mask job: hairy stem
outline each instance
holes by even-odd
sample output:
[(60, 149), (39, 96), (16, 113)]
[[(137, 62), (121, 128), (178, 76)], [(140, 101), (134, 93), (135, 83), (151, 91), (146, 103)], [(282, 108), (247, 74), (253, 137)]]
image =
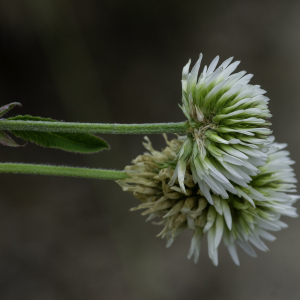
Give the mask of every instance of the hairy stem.
[(114, 124), (92, 123), (61, 122), (37, 121), (13, 120), (0, 120), (0, 130), (13, 130), (32, 131), (55, 132), (85, 133), (92, 133), (115, 134), (151, 134), (174, 133), (186, 133), (188, 128), (187, 122), (167, 123), (126, 124)]
[(63, 176), (72, 177), (87, 178), (102, 179), (115, 180), (119, 180), (127, 178), (128, 176), (124, 171), (110, 170), (90, 168), (73, 167), (59, 166), (45, 165), (33, 164), (11, 163), (0, 163), (0, 173), (30, 174), (40, 175)]

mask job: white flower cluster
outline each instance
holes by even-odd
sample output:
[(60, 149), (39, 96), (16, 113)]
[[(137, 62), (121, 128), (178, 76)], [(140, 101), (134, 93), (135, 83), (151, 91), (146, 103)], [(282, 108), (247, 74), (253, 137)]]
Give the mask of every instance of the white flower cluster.
[(297, 216), (296, 210), (292, 204), (300, 197), (289, 193), (295, 193), (295, 175), (291, 166), (294, 162), (289, 157), (289, 152), (284, 150), (285, 144), (272, 143), (267, 153), (268, 158), (264, 166), (259, 167), (259, 174), (252, 177), (251, 186), (241, 187), (233, 183), (234, 188), (240, 191), (238, 195), (230, 193), (228, 199), (212, 194), (213, 204), (211, 204), (201, 191), (198, 184), (194, 182), (190, 165), (187, 165), (184, 183), (186, 192), (183, 192), (177, 180), (172, 187), (168, 184), (174, 173), (174, 167), (176, 154), (184, 142), (177, 139), (170, 141), (166, 140), (168, 146), (161, 151), (154, 150), (148, 138), (144, 145), (149, 152), (139, 156), (131, 162), (134, 163), (125, 168), (130, 178), (118, 181), (124, 191), (132, 192), (142, 203), (131, 210), (146, 209), (141, 215), (149, 215), (147, 220), (160, 219), (156, 224), (165, 226), (159, 235), (167, 240), (167, 247), (171, 246), (177, 236), (185, 229), (192, 230), (194, 234), (191, 243), (188, 258), (194, 257), (194, 263), (198, 261), (203, 237), (207, 236), (209, 256), (214, 264), (218, 265), (218, 247), (222, 240), (227, 247), (234, 262), (239, 264), (236, 246), (240, 247), (251, 256), (256, 256), (253, 246), (264, 252), (268, 249), (263, 240), (272, 241), (276, 238), (268, 231), (277, 231), (288, 226), (280, 220), (282, 215), (293, 217)]
[(203, 237), (207, 236), (209, 257), (216, 266), (218, 262), (218, 247), (222, 240), (227, 247), (234, 262), (239, 265), (237, 245), (251, 256), (256, 256), (254, 248), (264, 251), (268, 249), (263, 240), (272, 241), (276, 238), (269, 231), (277, 231), (288, 226), (281, 220), (281, 216), (297, 217), (297, 213), (293, 205), (299, 196), (291, 194), (296, 192), (296, 178), (291, 166), (294, 162), (289, 157), (289, 152), (285, 150), (286, 144), (275, 143), (270, 131), (268, 119), (271, 116), (267, 106), (269, 99), (264, 95), (265, 91), (258, 86), (249, 84), (252, 76), (243, 71), (232, 75), (239, 62), (231, 63), (232, 58), (228, 59), (217, 68), (218, 57), (198, 75), (202, 54), (189, 74), (190, 61), (183, 69), (182, 84), (182, 109), (188, 120), (189, 128), (187, 135), (166, 142), (168, 146), (161, 151), (154, 150), (149, 140), (144, 145), (149, 152), (134, 159), (131, 165), (125, 168), (129, 177), (118, 182), (124, 190), (132, 192), (142, 203), (132, 210), (147, 209), (142, 214), (149, 215), (148, 220), (159, 219), (156, 223), (165, 226), (159, 235), (167, 240), (167, 246), (171, 245), (177, 236), (185, 229), (194, 231), (188, 256), (198, 262)]
[(184, 192), (184, 176), (187, 164), (190, 163), (194, 181), (198, 183), (201, 190), (211, 204), (214, 204), (210, 191), (224, 198), (228, 198), (228, 192), (237, 194), (237, 190), (233, 187), (234, 183), (246, 188), (252, 177), (259, 173), (258, 167), (264, 165), (267, 158), (266, 152), (269, 142), (268, 136), (272, 131), (267, 127), (271, 124), (266, 119), (272, 116), (268, 109), (268, 98), (264, 95), (265, 91), (259, 86), (248, 84), (253, 75), (248, 74), (244, 71), (232, 74), (238, 65), (239, 61), (230, 64), (233, 58), (228, 59), (216, 69), (219, 57), (214, 59), (207, 69), (205, 65), (203, 72), (198, 76), (202, 55), (189, 74), (190, 61), (183, 69), (182, 82), (182, 110), (187, 118), (190, 125), (190, 130), (181, 149), (178, 154), (177, 163), (174, 175), (170, 183), (172, 185), (177, 178)]
[(207, 216), (207, 222), (204, 228), (196, 228), (196, 226), (189, 253), (189, 257), (194, 256), (194, 262), (198, 260), (203, 233), (207, 232), (208, 246), (209, 256), (216, 266), (218, 263), (218, 247), (222, 237), (234, 262), (239, 266), (239, 259), (237, 254), (236, 245), (240, 246), (249, 255), (255, 257), (256, 255), (253, 246), (263, 251), (269, 250), (262, 239), (269, 241), (274, 241), (275, 237), (267, 231), (278, 231), (288, 226), (280, 220), (281, 216), (297, 217), (296, 209), (292, 206), (299, 196), (287, 194), (295, 191), (295, 175), (290, 165), (293, 163), (288, 156), (290, 152), (281, 150), (287, 145), (274, 143), (271, 146), (268, 152), (268, 159), (265, 165), (259, 168), (261, 172), (257, 176), (253, 177), (252, 186), (244, 189), (238, 197), (230, 197), (229, 204), (225, 204), (227, 200), (214, 196), (215, 204), (211, 206)]

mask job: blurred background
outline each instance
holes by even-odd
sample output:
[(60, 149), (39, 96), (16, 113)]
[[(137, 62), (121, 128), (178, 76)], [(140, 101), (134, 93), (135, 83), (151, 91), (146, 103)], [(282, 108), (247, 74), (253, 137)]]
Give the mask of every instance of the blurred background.
[[(124, 123), (183, 121), (184, 117), (178, 106), (181, 100), (181, 70), (190, 58), (195, 62), (200, 52), (204, 53), (204, 64), (208, 64), (216, 55), (220, 55), (222, 61), (231, 56), (242, 61), (238, 69), (255, 74), (251, 83), (260, 85), (268, 91), (274, 133), (278, 142), (287, 142), (293, 159), (297, 161), (296, 172), (300, 175), (299, 102), (300, 62), (300, 1), (242, 1), (216, 1), (92, 0), (85, 1), (57, 0), (30, 1), (2, 0), (0, 4), (0, 93), (1, 105), (14, 101), (22, 102), (23, 107), (14, 109), (11, 115), (28, 114), (68, 121)], [(92, 180), (16, 175), (1, 175), (0, 226), (0, 299), (45, 299), (211, 299), (300, 299), (299, 275), (300, 263), (299, 219), (285, 219), (290, 227), (277, 233), (277, 241), (268, 244), (271, 250), (254, 259), (239, 251), (241, 266), (235, 267), (225, 248), (221, 246), (219, 267), (214, 267), (207, 256), (206, 244), (203, 245), (200, 261), (197, 265), (186, 259), (191, 237), (189, 233), (181, 235), (170, 249), (165, 249), (165, 241), (155, 237), (161, 228), (146, 222), (139, 212), (128, 212), (138, 202), (134, 197), (123, 192), (114, 182)], [(141, 144), (143, 136), (108, 136), (103, 136), (111, 146), (111, 150), (92, 155), (77, 155), (55, 150), (46, 150), (30, 144), (23, 148), (1, 148), (1, 162), (28, 162), (121, 169), (144, 150)], [(162, 136), (150, 136), (156, 149), (164, 147)]]

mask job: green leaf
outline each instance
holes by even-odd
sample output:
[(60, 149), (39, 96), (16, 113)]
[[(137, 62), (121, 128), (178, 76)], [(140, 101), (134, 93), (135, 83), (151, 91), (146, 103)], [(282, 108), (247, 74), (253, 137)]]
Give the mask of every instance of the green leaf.
[(5, 146), (15, 147), (19, 147), (22, 145), (17, 144), (13, 139), (4, 132), (2, 131), (0, 131), (0, 144), (1, 144)]
[(17, 102), (12, 102), (12, 103), (5, 105), (1, 107), (0, 108), (0, 117), (2, 116), (16, 106), (16, 105), (21, 106), (22, 106), (21, 103)]
[[(39, 131), (17, 130), (10, 130), (15, 136), (31, 142), (43, 147), (60, 149), (66, 151), (81, 153), (94, 153), (105, 149), (109, 149), (109, 145), (102, 139), (94, 135), (87, 133), (76, 133), (54, 132), (49, 131), (47, 132)], [(43, 118), (26, 115), (27, 116), (18, 116), (7, 119), (11, 120), (34, 121), (39, 121), (56, 122), (56, 120), (51, 119), (47, 118)]]

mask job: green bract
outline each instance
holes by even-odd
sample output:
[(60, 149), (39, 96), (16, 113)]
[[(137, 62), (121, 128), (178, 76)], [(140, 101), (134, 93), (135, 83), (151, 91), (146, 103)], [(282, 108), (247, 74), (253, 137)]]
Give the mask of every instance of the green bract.
[(251, 180), (251, 176), (255, 176), (260, 172), (258, 167), (265, 164), (267, 157), (266, 151), (270, 142), (268, 137), (272, 131), (268, 128), (270, 124), (267, 120), (271, 115), (268, 109), (268, 98), (264, 95), (265, 91), (259, 86), (248, 84), (253, 75), (248, 74), (244, 71), (232, 74), (240, 62), (238, 61), (231, 64), (232, 58), (227, 59), (216, 69), (219, 58), (218, 55), (208, 67), (204, 67), (202, 72), (198, 77), (202, 54), (189, 74), (190, 61), (183, 69), (182, 80), (182, 104), (181, 108), (188, 120), (190, 127), (190, 132), (183, 138), (184, 142), (177, 156), (177, 165), (173, 176), (170, 182), (172, 186), (177, 178), (180, 186), (185, 192), (184, 182), (187, 163), (189, 162), (194, 182), (198, 184), (200, 189), (210, 203), (213, 204), (213, 198), (210, 191), (224, 198), (229, 198), (228, 193), (239, 194), (234, 185), (246, 187)]

